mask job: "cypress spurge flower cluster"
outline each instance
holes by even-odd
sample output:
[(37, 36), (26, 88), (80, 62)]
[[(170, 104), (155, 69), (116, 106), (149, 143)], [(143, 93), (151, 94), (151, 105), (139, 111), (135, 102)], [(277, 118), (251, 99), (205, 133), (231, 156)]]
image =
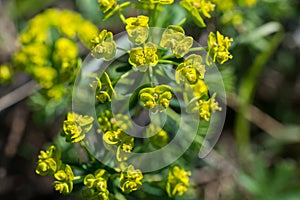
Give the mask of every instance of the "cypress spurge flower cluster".
[[(77, 15), (53, 10), (46, 12), (30, 23), (30, 28), (21, 37), (23, 47), (15, 56), (14, 61), (29, 72), (47, 91), (48, 97), (60, 99), (64, 92), (64, 85), (57, 84), (59, 79), (66, 83), (73, 83), (77, 66), (80, 62), (79, 51), (75, 38), (82, 40), (90, 49), (94, 59), (101, 59), (101, 63), (110, 64), (107, 69), (100, 72), (93, 72), (89, 75), (81, 77), (91, 80), (88, 89), (94, 91), (95, 113), (91, 116), (84, 113), (70, 112), (63, 123), (61, 135), (69, 145), (77, 143), (85, 150), (87, 157), (83, 163), (76, 163), (69, 164), (63, 160), (60, 151), (54, 145), (45, 151), (41, 151), (37, 162), (36, 173), (43, 176), (49, 175), (54, 177), (54, 188), (61, 193), (66, 194), (71, 193), (74, 184), (78, 184), (84, 198), (92, 200), (98, 199), (106, 200), (118, 198), (125, 199), (133, 193), (133, 197), (142, 189), (143, 181), (148, 182), (145, 186), (155, 187), (158, 178), (157, 186), (166, 190), (160, 194), (165, 194), (172, 198), (183, 195), (190, 189), (189, 179), (191, 172), (177, 164), (158, 170), (163, 173), (151, 173), (145, 174), (130, 162), (134, 155), (141, 153), (145, 149), (154, 151), (168, 147), (169, 143), (176, 134), (175, 128), (179, 125), (176, 116), (186, 111), (191, 117), (191, 121), (196, 117), (204, 122), (209, 122), (214, 112), (222, 110), (217, 100), (217, 93), (211, 91), (210, 85), (206, 83), (207, 70), (213, 63), (222, 64), (233, 58), (229, 50), (233, 39), (223, 35), (218, 31), (209, 33), (207, 40), (207, 47), (198, 47), (192, 36), (188, 36), (182, 26), (186, 22), (193, 22), (201, 28), (206, 26), (206, 22), (211, 16), (216, 7), (210, 0), (183, 0), (178, 3), (187, 14), (176, 26), (171, 21), (159, 35), (150, 28), (159, 20), (160, 12), (164, 9), (171, 9), (170, 4), (177, 3), (172, 0), (141, 0), (132, 7), (145, 9), (142, 15), (126, 17), (122, 11), (133, 3), (126, 1), (122, 3), (117, 0), (98, 0), (100, 10), (104, 13), (103, 21), (115, 15), (119, 17), (127, 33), (122, 40), (130, 43), (125, 45), (115, 39), (114, 32), (104, 29), (98, 31)], [(146, 128), (135, 131), (142, 137), (137, 139), (128, 133), (141, 125), (134, 121), (138, 115), (147, 115), (150, 111), (149, 118), (157, 113), (166, 115), (166, 126), (150, 121)], [(54, 26), (63, 37), (56, 38), (50, 48), (47, 44), (47, 31), (50, 26)], [(121, 98), (133, 95), (126, 105), (117, 105), (113, 111), (112, 100)], [(126, 88), (128, 82), (137, 84), (138, 88), (132, 93), (132, 88)], [(49, 17), (58, 15), (63, 17), (62, 23)], [(101, 147), (100, 153), (96, 148), (88, 148), (95, 143)], [(101, 156), (107, 158), (105, 164), (99, 161)], [(121, 91), (114, 89), (120, 80)], [(129, 106), (129, 112), (123, 112), (124, 106)], [(135, 72), (139, 76), (130, 77), (131, 71)], [(35, 25), (39, 25), (43, 34), (39, 34), (38, 29)], [(157, 118), (158, 122), (163, 123), (163, 119)], [(139, 84), (146, 80), (148, 84)], [(40, 74), (47, 74), (46, 78)], [(116, 55), (121, 55), (120, 60)], [(74, 24), (72, 20), (81, 26)]]

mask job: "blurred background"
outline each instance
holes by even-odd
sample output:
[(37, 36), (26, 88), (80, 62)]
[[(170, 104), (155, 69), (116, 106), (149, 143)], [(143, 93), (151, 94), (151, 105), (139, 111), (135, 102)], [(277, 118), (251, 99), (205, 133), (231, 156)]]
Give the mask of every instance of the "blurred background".
[[(206, 164), (196, 169), (193, 175), (197, 190), (203, 199), (212, 200), (216, 199), (283, 200), (300, 200), (300, 34), (300, 2), (296, 0), (234, 0), (226, 1), (214, 0), (219, 10), (214, 12), (212, 18), (207, 20), (207, 29), (200, 29), (194, 25), (192, 21), (188, 21), (184, 26), (187, 35), (191, 35), (204, 46), (209, 32), (219, 30), (222, 34), (234, 38), (231, 50), (234, 59), (219, 67), (224, 80), (227, 93), (227, 116), (224, 129), (216, 146), (207, 158), (203, 160)], [(114, 18), (108, 22), (103, 22), (101, 13), (98, 8), (97, 0), (46, 0), (42, 1), (30, 0), (0, 0), (0, 134), (0, 199), (6, 200), (43, 199), (74, 199), (74, 196), (61, 196), (52, 189), (52, 179), (48, 177), (40, 177), (35, 174), (35, 165), (39, 152), (47, 143), (52, 142), (60, 131), (62, 123), (69, 106), (65, 101), (53, 106), (50, 101), (42, 101), (37, 94), (40, 88), (28, 74), (11, 64), (15, 53), (21, 48), (18, 39), (19, 34), (27, 27), (30, 19), (50, 8), (68, 9), (80, 13), (82, 17), (96, 25), (100, 29), (105, 28), (115, 33), (122, 32), (124, 28), (118, 19)], [(172, 6), (172, 13), (161, 13), (161, 26), (171, 17), (175, 21), (179, 19), (184, 10), (178, 6)], [(131, 8), (125, 16), (134, 16), (137, 12)], [(88, 49), (84, 47), (81, 53), (82, 59), (88, 54)]]

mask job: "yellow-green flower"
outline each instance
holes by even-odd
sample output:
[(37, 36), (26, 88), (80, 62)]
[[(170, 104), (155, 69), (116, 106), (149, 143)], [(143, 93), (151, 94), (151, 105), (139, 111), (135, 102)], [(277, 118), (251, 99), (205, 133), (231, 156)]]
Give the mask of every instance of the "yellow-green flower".
[(182, 195), (186, 192), (189, 186), (189, 177), (191, 174), (191, 172), (187, 171), (184, 170), (177, 166), (173, 166), (175, 167), (170, 168), (168, 175), (167, 185), (166, 186), (166, 190), (169, 196), (170, 197), (174, 197), (177, 195), (181, 196)]
[(56, 85), (54, 86), (47, 91), (47, 96), (52, 99), (54, 99), (58, 101), (62, 99), (66, 94), (67, 90), (67, 88), (62, 85)]
[(62, 194), (69, 194), (72, 192), (73, 188), (73, 183), (74, 175), (72, 170), (70, 166), (66, 164), (63, 164), (59, 171), (58, 171), (54, 174), (54, 178), (57, 180), (53, 183), (55, 190), (56, 190), (60, 192)]
[(117, 5), (117, 1), (115, 0), (98, 0), (100, 10), (101, 10), (105, 13), (107, 12)]
[(73, 41), (69, 39), (65, 38), (60, 38), (55, 42), (53, 56), (53, 60), (57, 66), (62, 66), (60, 67), (63, 72), (68, 70), (74, 73), (74, 69), (76, 66), (77, 57), (78, 53), (78, 49), (76, 43)]
[(142, 185), (142, 184), (141, 180), (143, 179), (143, 175), (141, 171), (137, 169), (138, 170), (134, 169), (134, 166), (130, 165), (125, 171), (121, 172), (120, 179), (120, 187), (123, 192), (127, 194), (139, 189)]
[(128, 62), (135, 68), (143, 72), (147, 71), (148, 67), (150, 66), (154, 67), (158, 63), (157, 46), (157, 45), (150, 42), (147, 43), (143, 46), (145, 47), (138, 47), (131, 49), (129, 56)]
[(93, 117), (87, 116), (88, 115), (83, 116), (75, 113), (68, 113), (67, 118), (68, 119), (64, 121), (63, 126), (63, 131), (62, 135), (66, 138), (66, 141), (70, 143), (74, 143), (82, 141), (85, 137), (85, 134), (90, 131), (93, 125)]
[(228, 50), (233, 40), (232, 38), (224, 37), (221, 33), (217, 31), (217, 33), (210, 32), (209, 36), (208, 37), (208, 51), (207, 58), (206, 60), (208, 65), (211, 65), (213, 59), (213, 62), (217, 62), (221, 64), (222, 64), (228, 60), (228, 59), (232, 59), (232, 56)]
[(146, 135), (149, 136), (148, 138), (151, 144), (156, 148), (161, 148), (168, 144), (169, 140), (169, 137), (166, 131), (159, 127), (152, 124), (150, 124), (148, 128), (146, 130)]
[(211, 17), (210, 12), (214, 11), (215, 5), (208, 0), (181, 0), (180, 3), (181, 6), (186, 9), (193, 18), (194, 22), (200, 27), (204, 27), (206, 26), (204, 21), (201, 15), (205, 16), (205, 17), (209, 18)]
[(104, 193), (108, 192), (107, 189), (107, 183), (108, 175), (105, 169), (99, 169), (93, 174), (89, 174), (85, 176), (83, 181), (84, 185), (88, 187), (89, 188), (94, 188), (99, 192)]
[(41, 150), (39, 155), (38, 158), (37, 166), (35, 172), (40, 175), (42, 176), (49, 175), (53, 175), (58, 169), (60, 167), (61, 161), (60, 162), (61, 153), (56, 147), (52, 145), (45, 151)]
[(202, 64), (202, 58), (201, 56), (196, 54), (191, 54), (193, 55), (188, 56), (183, 63), (179, 64), (176, 70), (175, 75), (175, 79), (177, 82), (178, 83), (183, 82), (187, 82), (190, 84), (195, 84), (198, 80), (199, 78), (202, 79), (204, 78), (205, 72), (205, 65)]
[(166, 85), (160, 85), (153, 88), (149, 88), (149, 87), (141, 89), (139, 93), (139, 98), (144, 104), (144, 108), (145, 106), (148, 110), (149, 109), (155, 108), (161, 111), (169, 107), (169, 103), (173, 96), (170, 87)]
[(129, 40), (135, 44), (138, 45), (142, 44), (147, 40), (148, 36), (149, 28), (148, 24), (149, 20), (149, 17), (141, 15), (140, 16), (127, 18), (126, 21), (126, 29), (128, 33)]
[(216, 111), (220, 111), (222, 110), (221, 106), (220, 108), (217, 101), (216, 103), (215, 96), (216, 98), (216, 93), (214, 93), (211, 98), (208, 99), (204, 98), (199, 98), (201, 99), (196, 98), (192, 99), (190, 103), (188, 104), (187, 109), (188, 112), (199, 113), (200, 119), (204, 119), (205, 121), (209, 121), (212, 113)]
[(107, 185), (108, 173), (103, 169), (97, 169), (94, 174), (89, 174), (84, 177), (84, 182), (83, 180), (84, 185), (88, 187), (90, 189), (94, 189), (93, 193), (95, 194), (91, 195), (92, 196), (97, 197), (100, 199), (108, 199), (109, 193), (109, 192), (107, 189)]
[(168, 48), (172, 50), (173, 54), (178, 58), (182, 58), (185, 54), (187, 54), (190, 48), (192, 47), (193, 43), (193, 38), (189, 36), (185, 36), (185, 33), (183, 29), (179, 26), (171, 25), (170, 27), (169, 25), (163, 33), (162, 36), (160, 43), (160, 46), (164, 48)]
[(36, 81), (40, 84), (45, 88), (49, 89), (50, 88), (54, 85), (55, 82), (55, 78), (57, 77), (57, 72), (54, 68), (45, 66), (35, 66), (32, 70), (31, 72)]
[(2, 83), (6, 83), (10, 81), (12, 78), (12, 71), (9, 65), (7, 64), (4, 64), (0, 65), (0, 84)]
[(93, 39), (92, 40), (92, 56), (94, 56), (96, 58), (101, 58), (104, 60), (112, 60), (114, 57), (116, 53), (116, 44), (114, 40), (113, 41), (113, 36), (112, 32), (108, 32), (107, 30), (102, 30), (99, 34), (98, 36)]

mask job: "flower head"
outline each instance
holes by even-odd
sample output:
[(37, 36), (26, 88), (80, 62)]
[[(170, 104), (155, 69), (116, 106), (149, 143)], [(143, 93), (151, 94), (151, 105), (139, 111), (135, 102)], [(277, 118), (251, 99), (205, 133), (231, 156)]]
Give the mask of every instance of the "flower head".
[(0, 84), (3, 83), (5, 83), (11, 80), (12, 78), (12, 71), (9, 65), (7, 64), (4, 64), (0, 65)]
[(154, 67), (158, 63), (157, 46), (157, 45), (150, 42), (147, 43), (143, 46), (145, 47), (138, 47), (131, 49), (129, 56), (128, 62), (134, 67), (143, 72), (145, 72), (148, 68), (150, 66)]
[(113, 36), (112, 32), (108, 32), (107, 30), (102, 30), (97, 37), (96, 37), (91, 41), (92, 43), (92, 55), (96, 58), (101, 58), (104, 60), (112, 60), (114, 57), (116, 53), (116, 44), (114, 40), (113, 41)]
[(57, 180), (53, 183), (55, 190), (56, 190), (63, 194), (69, 194), (72, 192), (73, 188), (73, 183), (74, 175), (72, 170), (70, 166), (66, 164), (63, 164), (59, 171), (58, 171), (54, 174), (54, 178)]
[(66, 138), (66, 141), (70, 143), (74, 143), (82, 141), (85, 137), (85, 134), (90, 131), (93, 125), (92, 125), (94, 118), (86, 115), (84, 116), (74, 113), (68, 113), (67, 118), (68, 119), (64, 121), (63, 126), (63, 131), (62, 135)]
[(130, 165), (125, 171), (121, 172), (120, 181), (120, 187), (123, 192), (127, 194), (131, 192), (139, 189), (142, 185), (142, 184), (141, 180), (143, 179), (143, 175), (141, 171), (137, 169), (138, 170), (134, 169), (134, 166)]
[(214, 11), (215, 5), (208, 0), (182, 0), (181, 2), (180, 0), (180, 5), (184, 8), (190, 13), (193, 18), (194, 22), (200, 27), (204, 27), (206, 26), (203, 19), (201, 15), (205, 16), (205, 17), (209, 18), (211, 17), (210, 12)]
[(52, 145), (45, 151), (40, 151), (40, 155), (38, 157), (39, 161), (38, 159), (37, 166), (35, 172), (40, 175), (42, 176), (49, 175), (53, 175), (59, 168), (61, 163), (60, 159), (61, 153), (56, 147)]
[(166, 85), (160, 85), (153, 88), (151, 88), (149, 87), (141, 89), (139, 93), (139, 99), (144, 103), (144, 107), (148, 108), (146, 109), (151, 109), (153, 108), (157, 109), (161, 111), (169, 107), (169, 103), (173, 96), (170, 87)]
[(199, 78), (202, 79), (204, 78), (205, 70), (206, 72), (205, 67), (202, 63), (202, 58), (200, 55), (192, 54), (193, 55), (188, 56), (183, 63), (179, 64), (176, 70), (175, 74), (175, 78), (178, 84), (179, 83), (183, 81), (183, 82), (187, 82), (190, 84), (195, 84)]
[(209, 65), (213, 64), (212, 63), (211, 59), (215, 62), (222, 64), (228, 60), (228, 59), (232, 59), (232, 56), (228, 50), (233, 40), (232, 38), (224, 37), (218, 30), (216, 34), (212, 32), (209, 34), (208, 39), (208, 46), (207, 63)]
[(166, 30), (163, 32), (162, 37), (160, 42), (160, 46), (164, 48), (168, 48), (172, 50), (172, 51), (178, 59), (182, 57), (189, 52), (187, 51), (192, 47), (193, 43), (193, 38), (189, 36), (185, 36), (185, 33), (183, 29), (179, 26), (170, 25), (172, 26), (168, 26)]
[(183, 195), (187, 190), (189, 186), (189, 176), (192, 174), (188, 171), (186, 171), (177, 166), (173, 166), (175, 167), (170, 168), (168, 175), (168, 179), (167, 183), (166, 190), (169, 196), (170, 197), (174, 197), (177, 195)]
[(149, 26), (148, 28), (149, 17), (141, 15), (140, 16), (127, 18), (126, 21), (126, 29), (128, 33), (129, 40), (135, 44), (139, 45), (144, 43), (147, 40), (148, 36)]

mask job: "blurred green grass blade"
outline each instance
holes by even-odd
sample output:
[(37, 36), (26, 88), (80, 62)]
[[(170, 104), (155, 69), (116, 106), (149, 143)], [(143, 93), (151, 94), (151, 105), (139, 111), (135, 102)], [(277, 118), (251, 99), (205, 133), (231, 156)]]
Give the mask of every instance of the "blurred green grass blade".
[[(240, 105), (240, 109), (236, 116), (235, 127), (236, 140), (238, 149), (241, 155), (243, 155), (242, 151), (243, 152), (248, 153), (250, 152), (250, 123), (244, 116), (248, 109), (248, 106), (252, 103), (253, 97), (255, 91), (256, 81), (262, 69), (273, 54), (279, 45), (284, 35), (283, 27), (281, 27), (278, 32), (274, 35), (270, 41), (268, 46), (266, 47), (264, 51), (257, 55), (247, 75), (241, 83), (239, 90), (239, 95), (238, 100)], [(272, 23), (272, 24), (265, 27), (261, 29), (260, 34), (263, 35), (267, 33), (273, 33), (274, 30), (279, 28), (277, 24)]]

